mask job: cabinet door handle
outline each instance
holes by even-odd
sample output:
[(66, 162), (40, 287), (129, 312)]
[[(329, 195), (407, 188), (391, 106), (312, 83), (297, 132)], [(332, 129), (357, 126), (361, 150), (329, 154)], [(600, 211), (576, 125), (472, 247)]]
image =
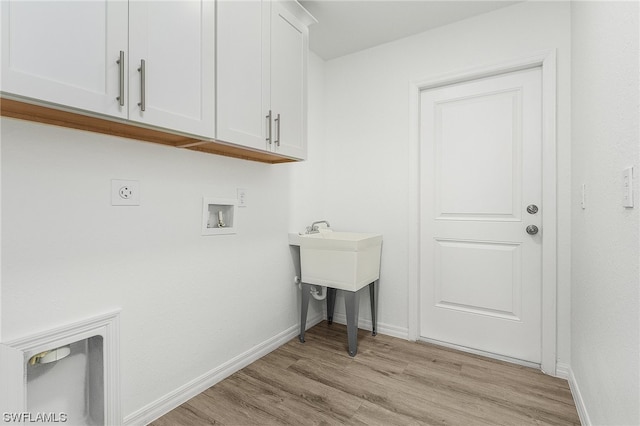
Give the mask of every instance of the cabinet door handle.
[(270, 109), (269, 112), (265, 117), (267, 121), (267, 134), (266, 141), (270, 144), (272, 143), (272, 139), (271, 141), (272, 135), (272, 112)]
[(145, 66), (145, 61), (143, 58), (141, 61), (140, 68), (137, 69), (140, 73), (141, 86), (140, 93), (140, 97), (141, 101), (137, 104), (140, 106), (141, 111), (145, 111), (146, 109), (146, 98), (145, 83), (146, 85), (145, 78), (146, 71)]
[(124, 106), (124, 81), (125, 77), (124, 70), (125, 70), (124, 65), (125, 65), (124, 60), (124, 51), (119, 51), (119, 58), (116, 62), (119, 66), (119, 95), (116, 99), (119, 101), (119, 106)]
[(280, 114), (277, 114), (277, 118), (274, 120), (276, 125), (276, 138), (274, 142), (277, 146), (280, 146), (280, 127), (281, 123)]

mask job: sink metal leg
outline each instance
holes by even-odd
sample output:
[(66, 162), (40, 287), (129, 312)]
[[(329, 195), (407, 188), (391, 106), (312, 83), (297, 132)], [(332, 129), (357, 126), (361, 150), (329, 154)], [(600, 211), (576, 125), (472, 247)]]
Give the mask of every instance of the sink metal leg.
[(370, 301), (371, 305), (372, 327), (372, 335), (375, 336), (377, 335), (377, 315), (378, 301), (379, 279), (369, 284)]
[(333, 316), (334, 312), (337, 289), (328, 287), (330, 288), (327, 288), (327, 294), (326, 298), (327, 302), (327, 316), (328, 324), (332, 324), (333, 320)]
[(357, 353), (357, 342), (358, 322), (359, 300), (359, 292), (344, 291), (347, 325), (348, 342), (349, 350), (349, 356), (354, 357)]
[(301, 309), (300, 328), (299, 341), (303, 343), (305, 342), (304, 337), (306, 326), (307, 315), (310, 295), (311, 288), (311, 284), (302, 283), (301, 294)]

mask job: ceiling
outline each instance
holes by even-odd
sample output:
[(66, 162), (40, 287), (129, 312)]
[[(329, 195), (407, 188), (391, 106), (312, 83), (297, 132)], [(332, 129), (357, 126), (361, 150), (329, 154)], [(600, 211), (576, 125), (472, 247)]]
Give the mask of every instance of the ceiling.
[(325, 60), (331, 59), (422, 32), (514, 4), (519, 2), (501, 0), (493, 1), (473, 0), (469, 1), (449, 0), (300, 0), (300, 2), (319, 22), (310, 26), (310, 49)]

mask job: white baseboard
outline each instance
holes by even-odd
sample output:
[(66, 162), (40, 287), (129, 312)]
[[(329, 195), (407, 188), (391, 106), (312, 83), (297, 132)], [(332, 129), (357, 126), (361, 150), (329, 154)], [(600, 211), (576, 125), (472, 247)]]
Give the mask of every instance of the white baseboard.
[(591, 426), (592, 424), (587, 411), (586, 406), (581, 394), (578, 384), (571, 368), (572, 367), (568, 367), (568, 381), (570, 388), (576, 407), (580, 420), (582, 426)]
[[(152, 402), (124, 418), (123, 425), (146, 425), (172, 410), (212, 386), (276, 349), (299, 334), (299, 325), (295, 325), (230, 360), (216, 368), (189, 382), (179, 388)], [(307, 320), (307, 329), (323, 321), (321, 314)]]
[[(402, 338), (403, 339), (408, 340), (408, 328), (405, 328), (378, 322), (377, 333), (387, 335), (394, 337)], [(371, 320), (359, 318), (358, 327), (367, 330), (372, 330), (372, 322)], [(342, 313), (334, 313), (333, 321), (341, 324), (346, 325), (346, 314)], [(325, 320), (326, 318), (326, 310), (325, 312)]]
[(568, 381), (569, 380), (570, 370), (570, 366), (567, 364), (562, 363), (558, 362), (557, 364), (556, 362), (556, 372), (555, 377), (556, 377), (564, 379)]

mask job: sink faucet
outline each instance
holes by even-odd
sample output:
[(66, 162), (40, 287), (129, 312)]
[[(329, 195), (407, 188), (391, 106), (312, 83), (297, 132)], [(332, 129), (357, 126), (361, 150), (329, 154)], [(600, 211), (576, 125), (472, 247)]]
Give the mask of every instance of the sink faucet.
[(306, 227), (306, 233), (309, 234), (314, 233), (318, 233), (319, 231), (318, 225), (323, 223), (326, 224), (327, 228), (331, 227), (330, 226), (329, 222), (325, 220), (321, 220), (323, 221), (317, 221), (312, 223), (311, 226)]

